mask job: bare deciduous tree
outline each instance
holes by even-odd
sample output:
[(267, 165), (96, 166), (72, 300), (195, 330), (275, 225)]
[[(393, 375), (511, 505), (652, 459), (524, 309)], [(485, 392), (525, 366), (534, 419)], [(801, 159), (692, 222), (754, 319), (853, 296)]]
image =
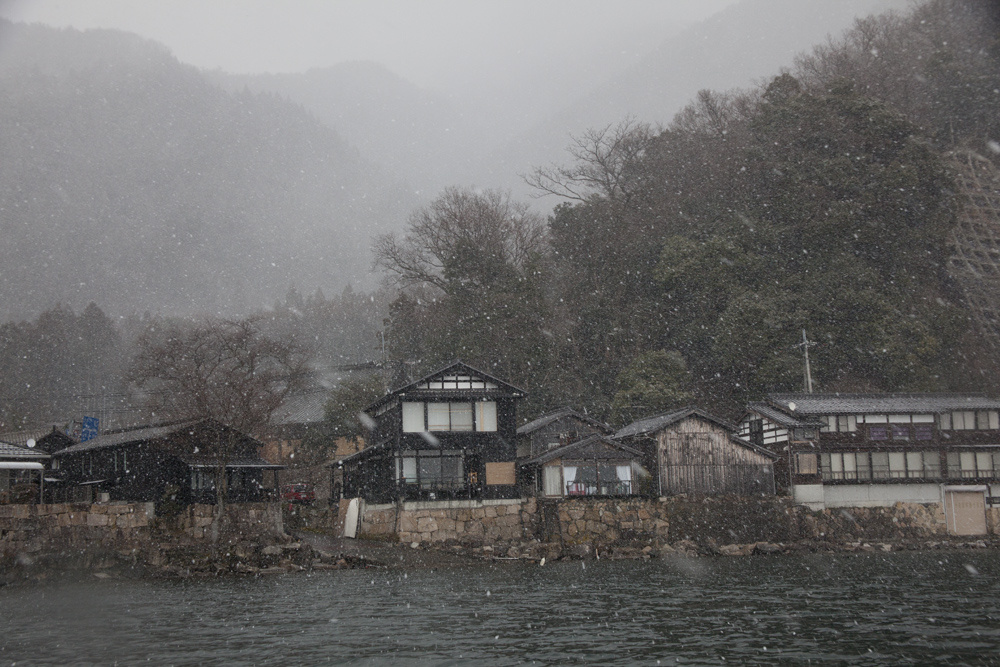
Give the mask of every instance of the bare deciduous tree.
[(406, 235), (402, 238), (389, 234), (378, 237), (375, 243), (375, 266), (390, 273), (400, 286), (431, 285), (451, 294), (457, 286), (488, 280), (496, 275), (488, 270), (490, 266), (517, 271), (543, 250), (545, 242), (545, 226), (540, 216), (531, 212), (527, 205), (512, 200), (509, 193), (495, 190), (475, 191), (469, 189), (449, 188), (428, 206), (411, 215)]
[[(291, 341), (278, 340), (265, 335), (259, 327), (259, 316), (241, 320), (206, 320), (193, 326), (168, 325), (162, 330), (152, 327), (140, 336), (129, 374), (131, 384), (143, 391), (148, 408), (165, 419), (210, 417), (242, 433), (259, 436), (265, 432), (275, 411), (288, 395), (300, 388), (304, 380), (308, 356), (302, 347)], [(235, 432), (232, 437), (219, 442), (215, 452), (217, 505), (223, 506), (227, 497), (226, 467), (233, 453)]]
[(538, 168), (523, 177), (527, 184), (535, 189), (538, 197), (553, 195), (576, 201), (584, 202), (598, 196), (614, 201), (630, 199), (641, 179), (635, 168), (640, 162), (639, 158), (645, 153), (655, 135), (655, 130), (649, 125), (630, 117), (617, 124), (589, 130), (580, 135), (572, 137), (572, 142), (567, 150), (575, 162), (569, 166), (553, 165)]

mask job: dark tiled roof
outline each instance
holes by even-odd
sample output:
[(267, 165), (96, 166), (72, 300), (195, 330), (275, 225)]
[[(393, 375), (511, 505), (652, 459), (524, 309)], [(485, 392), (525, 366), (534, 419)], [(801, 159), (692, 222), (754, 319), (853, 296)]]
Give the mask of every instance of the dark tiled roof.
[(606, 433), (610, 433), (612, 430), (610, 426), (588, 416), (580, 413), (569, 407), (564, 407), (541, 416), (517, 428), (517, 435), (527, 435), (539, 429), (549, 425), (565, 417), (573, 417), (592, 425)]
[(8, 442), (0, 441), (0, 460), (9, 460), (16, 459), (21, 460), (46, 459), (50, 458), (50, 455), (40, 450), (23, 447)]
[(641, 456), (641, 452), (604, 436), (593, 435), (583, 439), (548, 451), (536, 457), (524, 461), (521, 465), (540, 465), (557, 458), (578, 458), (584, 460), (630, 460)]
[(638, 420), (616, 432), (613, 437), (617, 439), (648, 434), (661, 430), (685, 418), (693, 415), (714, 423), (731, 432), (735, 431), (735, 426), (726, 421), (709, 414), (696, 407), (686, 407), (673, 412)]
[(756, 452), (775, 460), (779, 458), (778, 454), (768, 449), (753, 444), (735, 434), (730, 434), (729, 438), (732, 443), (751, 449)]
[(277, 426), (285, 426), (295, 424), (309, 424), (321, 422), (325, 416), (325, 407), (329, 394), (325, 389), (289, 396), (278, 410), (273, 414), (273, 423)]
[(794, 416), (780, 410), (766, 403), (756, 402), (748, 403), (748, 411), (755, 413), (781, 426), (788, 428), (813, 428), (825, 426), (825, 422), (818, 422), (812, 419), (807, 415), (803, 415), (799, 417)]
[(129, 443), (159, 439), (195, 425), (203, 421), (202, 418), (164, 425), (139, 427), (118, 432), (100, 435), (95, 438), (61, 450), (57, 455), (69, 454)]
[[(768, 396), (768, 402), (786, 412), (803, 415), (913, 413), (938, 413), (962, 410), (1000, 410), (1000, 401), (988, 397), (982, 394), (952, 394), (946, 393), (900, 394), (885, 393), (887, 394), (773, 394)], [(795, 405), (794, 411), (790, 409), (790, 403)]]

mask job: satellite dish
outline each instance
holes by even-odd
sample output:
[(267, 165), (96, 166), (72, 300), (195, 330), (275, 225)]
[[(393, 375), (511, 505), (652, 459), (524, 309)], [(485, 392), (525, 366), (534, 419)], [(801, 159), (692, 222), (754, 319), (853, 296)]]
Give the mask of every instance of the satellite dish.
[(794, 411), (796, 410), (796, 404), (793, 402), (789, 402), (788, 405), (789, 410)]
[(31, 438), (27, 440), (26, 445), (29, 448), (34, 448), (36, 444), (36, 443), (35, 439)]

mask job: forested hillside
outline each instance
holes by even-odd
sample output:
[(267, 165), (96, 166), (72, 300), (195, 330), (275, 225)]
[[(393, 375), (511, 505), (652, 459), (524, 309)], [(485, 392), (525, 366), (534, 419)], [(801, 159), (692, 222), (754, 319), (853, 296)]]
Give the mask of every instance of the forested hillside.
[(8, 317), (26, 317), (61, 302), (79, 308), (94, 300), (114, 314), (149, 311), (174, 315), (199, 312), (246, 313), (270, 303), (293, 285), (339, 292), (347, 283), (371, 287), (369, 246), (371, 234), (398, 226), (418, 199), (366, 162), (331, 130), (297, 107), (272, 95), (224, 92), (195, 69), (181, 64), (156, 44), (111, 31), (65, 31), (0, 23), (0, 39), (5, 44), (0, 86), (0, 213), (4, 242), (0, 248), (0, 309)]
[[(984, 358), (961, 293), (947, 276), (948, 236), (961, 210), (946, 151), (963, 144), (988, 152), (996, 133), (995, 77), (1000, 69), (995, 18), (982, 3), (935, 0), (908, 17), (889, 16), (862, 22), (842, 41), (831, 43), (802, 60), (800, 68), (744, 92), (702, 92), (661, 134), (635, 121), (578, 136), (567, 166), (538, 169), (528, 180), (537, 188), (568, 199), (549, 219), (546, 249), (495, 265), (476, 257), (475, 232), (461, 229), (432, 206), (407, 235), (378, 245), (382, 264), (407, 287), (392, 311), (389, 334), (397, 353), (443, 363), (442, 348), (484, 367), (501, 369), (531, 392), (536, 410), (568, 402), (619, 422), (690, 400), (727, 414), (766, 392), (803, 387), (802, 332), (807, 331), (817, 388), (830, 391), (997, 390), (997, 383), (972, 360)], [(434, 258), (444, 282), (413, 271), (413, 257)], [(896, 51), (868, 43), (864, 35), (874, 27)], [(447, 235), (431, 237), (424, 231), (428, 214)], [(961, 110), (947, 111), (961, 92)]]

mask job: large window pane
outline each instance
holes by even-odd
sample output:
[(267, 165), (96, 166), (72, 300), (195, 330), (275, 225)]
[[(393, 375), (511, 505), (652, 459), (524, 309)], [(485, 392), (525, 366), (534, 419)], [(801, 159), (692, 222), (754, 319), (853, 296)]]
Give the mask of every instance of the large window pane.
[(976, 476), (975, 463), (975, 452), (959, 452), (959, 456), (961, 468), (961, 476), (965, 478), (972, 478)]
[(895, 478), (900, 478), (905, 477), (906, 471), (906, 467), (905, 454), (902, 452), (889, 452), (889, 467), (890, 477)]
[(427, 414), (428, 418), (427, 431), (446, 431), (450, 430), (450, 403), (428, 403), (428, 409)]
[(424, 404), (420, 402), (404, 402), (402, 405), (403, 427), (403, 432), (421, 432), (425, 430), (424, 421)]
[(869, 460), (869, 455), (866, 453), (856, 453), (857, 474), (858, 480), (871, 480), (871, 468)]
[(854, 453), (845, 453), (843, 456), (844, 479), (853, 480), (857, 479), (857, 473), (856, 458)]
[(476, 402), (476, 430), (484, 432), (493, 432), (497, 431), (497, 404), (492, 401)]
[(889, 454), (886, 452), (873, 452), (871, 455), (871, 467), (873, 479), (885, 479), (889, 477)]
[(976, 452), (976, 466), (978, 474), (977, 477), (993, 477), (993, 464), (992, 453), (988, 452)]
[(923, 456), (922, 452), (906, 452), (906, 460), (907, 476), (911, 478), (920, 478), (924, 476), (924, 469)]
[(473, 431), (473, 418), (472, 403), (463, 402), (461, 403), (450, 403), (451, 427), (452, 431)]
[(941, 476), (940, 465), (940, 454), (936, 451), (924, 451), (923, 456), (924, 474), (926, 478), (938, 478)]

